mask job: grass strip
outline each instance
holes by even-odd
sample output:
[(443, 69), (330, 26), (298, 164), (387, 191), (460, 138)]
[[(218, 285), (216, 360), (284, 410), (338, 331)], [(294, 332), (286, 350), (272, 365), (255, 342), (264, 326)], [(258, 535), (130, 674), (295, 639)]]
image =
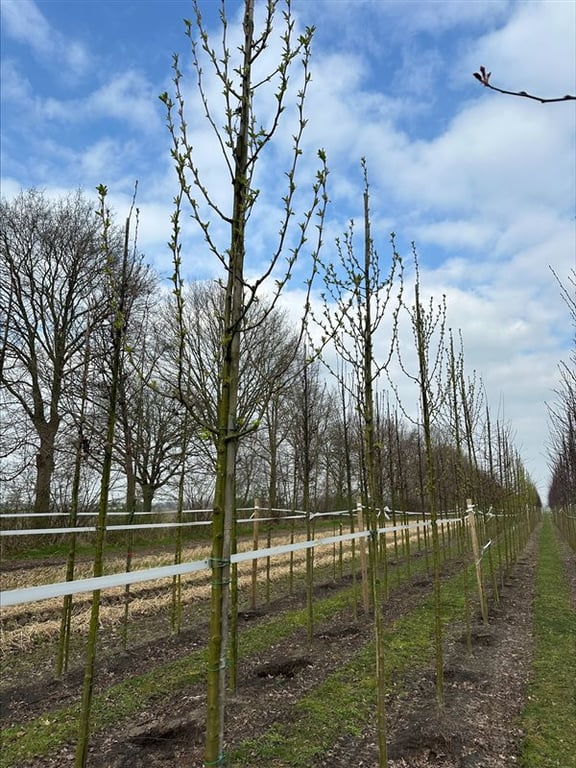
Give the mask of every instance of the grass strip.
[[(92, 733), (101, 732), (110, 727), (117, 726), (122, 719), (129, 717), (156, 701), (203, 680), (207, 662), (207, 651), (202, 649), (187, 656), (112, 686), (94, 697), (92, 709)], [(42, 715), (24, 724), (4, 729), (2, 733), (2, 748), (0, 752), (0, 768), (9, 768), (20, 765), (23, 760), (39, 757), (55, 752), (68, 743), (73, 743), (77, 736), (80, 705), (74, 704)], [(244, 629), (239, 636), (239, 659), (262, 652), (307, 626), (307, 610), (303, 608), (260, 621), (256, 626)], [(353, 599), (353, 587), (349, 587), (332, 596), (314, 602), (314, 618), (317, 626), (350, 606)], [(422, 562), (412, 566), (412, 575), (424, 569), (426, 563)], [(403, 580), (407, 576), (403, 568)]]
[[(203, 649), (182, 658), (112, 686), (94, 697), (92, 713), (92, 733), (117, 725), (124, 718), (132, 715), (151, 703), (200, 681), (204, 678), (207, 661), (207, 650)], [(77, 734), (80, 705), (76, 704), (61, 709), (46, 713), (22, 725), (5, 729), (2, 734), (2, 748), (0, 752), (0, 768), (9, 768), (20, 764), (23, 760), (48, 754), (75, 740)], [(239, 637), (239, 658), (261, 652), (307, 625), (307, 609), (300, 609), (266, 619), (242, 631)], [(352, 598), (352, 588), (348, 588), (315, 604), (315, 619), (319, 622), (335, 615), (349, 606)]]
[[(277, 768), (310, 768), (314, 761), (326, 754), (342, 737), (359, 738), (373, 713), (376, 700), (375, 661), (375, 646), (371, 641), (345, 665), (328, 677), (310, 693), (297, 703), (290, 723), (276, 723), (255, 739), (246, 740), (231, 752), (232, 765), (238, 768), (266, 765)], [(409, 670), (427, 665), (433, 656), (435, 647), (434, 632), (435, 617), (433, 596), (428, 596), (422, 605), (397, 621), (385, 631), (384, 642), (386, 650), (386, 672), (389, 684), (399, 685), (398, 680)], [(462, 618), (464, 609), (464, 574), (461, 573), (443, 584), (441, 594), (442, 621), (444, 625)]]
[(549, 516), (545, 516), (540, 543), (537, 569), (534, 624), (535, 640), (535, 653), (532, 670), (532, 681), (529, 687), (528, 702), (523, 713), (522, 722), (526, 735), (521, 750), (520, 765), (526, 768), (576, 768), (576, 613), (571, 609), (569, 589), (564, 577), (561, 559)]

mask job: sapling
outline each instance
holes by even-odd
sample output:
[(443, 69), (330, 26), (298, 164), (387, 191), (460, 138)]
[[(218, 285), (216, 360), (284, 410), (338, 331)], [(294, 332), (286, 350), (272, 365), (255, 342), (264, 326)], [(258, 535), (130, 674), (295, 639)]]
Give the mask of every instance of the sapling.
[(405, 307), (412, 330), (418, 361), (415, 371), (410, 371), (402, 353), (397, 339), (396, 343), (397, 357), (402, 370), (417, 386), (419, 391), (421, 428), (423, 435), (423, 444), (425, 463), (424, 484), (429, 515), (432, 544), (435, 612), (436, 684), (436, 696), (438, 705), (442, 707), (444, 700), (443, 649), (443, 640), (440, 597), (440, 547), (438, 526), (437, 485), (433, 441), (432, 425), (445, 400), (446, 392), (442, 377), (444, 362), (444, 342), (446, 307), (445, 296), (436, 308), (431, 298), (427, 309), (422, 305), (420, 293), (420, 278), (415, 248), (414, 252), (415, 274), (414, 303), (411, 307)]
[[(105, 268), (110, 279), (111, 353), (110, 384), (108, 398), (108, 412), (100, 488), (100, 496), (94, 548), (93, 577), (98, 577), (103, 574), (104, 564), (104, 549), (116, 422), (117, 400), (127, 319), (126, 310), (128, 288), (127, 284), (129, 252), (129, 238), (130, 216), (126, 219), (123, 254), (119, 285), (114, 285), (112, 269), (114, 258), (114, 252), (111, 242), (111, 220), (106, 204), (107, 188), (101, 184), (98, 189), (100, 199), (99, 214), (102, 230), (102, 254), (105, 260)], [(78, 737), (75, 760), (76, 768), (83, 768), (87, 765), (92, 700), (101, 596), (100, 590), (95, 590), (92, 594), (92, 601), (85, 661), (85, 667)]]
[[(212, 593), (207, 681), (206, 765), (215, 766), (225, 764), (225, 713), (231, 572), (230, 559), (235, 518), (236, 462), (240, 439), (258, 427), (258, 422), (247, 424), (239, 422), (238, 405), (244, 320), (268, 284), (273, 283), (270, 311), (275, 307), (315, 222), (317, 233), (315, 252), (320, 247), (325, 206), (327, 202), (325, 156), (320, 152), (321, 167), (314, 182), (311, 205), (303, 216), (296, 239), (289, 240), (296, 189), (296, 168), (302, 152), (301, 143), (306, 121), (303, 111), (310, 75), (308, 70), (313, 29), (308, 27), (295, 41), (295, 23), (289, 2), (284, 6), (281, 58), (264, 74), (255, 71), (265, 60), (265, 53), (271, 43), (278, 0), (266, 1), (262, 29), (257, 33), (254, 22), (254, 0), (245, 0), (242, 39), (235, 58), (228, 46), (228, 23), (223, 2), (219, 11), (223, 34), (219, 51), (213, 48), (197, 2), (193, 0), (194, 20), (185, 20), (202, 110), (219, 148), (231, 190), (231, 205), (228, 211), (203, 180), (187, 122), (182, 71), (178, 55), (173, 58), (174, 98), (165, 93), (160, 96), (166, 108), (167, 124), (172, 140), (172, 156), (179, 184), (173, 217), (174, 289), (180, 335), (184, 339), (180, 214), (185, 204), (203, 236), (206, 249), (223, 271), (222, 282), (224, 293), (216, 423), (206, 425), (214, 440), (216, 453), (216, 479), (212, 520)], [(253, 182), (256, 164), (276, 135), (291, 91), (288, 80), (292, 66), (299, 59), (302, 65), (302, 85), (296, 96), (296, 129), (293, 135), (292, 160), (285, 174), (286, 186), (276, 245), (270, 248), (269, 258), (256, 278), (248, 280), (245, 265), (249, 221), (261, 194)], [(208, 95), (204, 60), (221, 87), (222, 111), (218, 114)], [(255, 109), (265, 101), (259, 94), (271, 92), (273, 107), (265, 125), (260, 122)], [(225, 247), (218, 242), (218, 224), (230, 228)], [(185, 406), (194, 414), (194, 404), (187, 401), (181, 385), (178, 393)]]
[[(370, 198), (366, 161), (361, 159), (364, 187), (363, 196), (363, 214), (364, 236), (362, 257), (356, 255), (354, 241), (354, 221), (350, 224), (342, 239), (336, 241), (338, 260), (336, 265), (331, 262), (323, 265), (326, 290), (322, 318), (317, 320), (325, 337), (330, 339), (340, 357), (355, 372), (356, 380), (350, 392), (357, 409), (362, 431), (363, 472), (361, 476), (362, 486), (362, 503), (367, 515), (368, 545), (370, 572), (370, 588), (375, 627), (376, 649), (377, 706), (377, 737), (380, 766), (387, 766), (386, 722), (384, 665), (383, 614), (382, 602), (388, 586), (382, 583), (382, 558), (386, 559), (386, 543), (380, 550), (378, 510), (384, 507), (379, 497), (377, 476), (378, 454), (375, 433), (375, 381), (389, 364), (396, 336), (396, 323), (401, 291), (401, 261), (392, 241), (393, 251), (390, 268), (387, 273), (382, 274), (380, 262), (371, 234)], [(382, 325), (390, 314), (390, 320), (386, 332), (385, 352), (382, 360), (378, 360), (374, 350), (376, 334), (382, 332)], [(393, 299), (393, 290), (400, 279), (397, 299)]]

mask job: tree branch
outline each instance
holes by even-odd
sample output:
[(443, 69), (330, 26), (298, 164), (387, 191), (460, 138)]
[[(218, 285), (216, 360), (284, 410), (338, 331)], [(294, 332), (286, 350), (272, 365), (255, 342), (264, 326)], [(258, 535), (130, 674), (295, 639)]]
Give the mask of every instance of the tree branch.
[(489, 81), (491, 76), (491, 72), (487, 72), (485, 67), (481, 66), (479, 72), (474, 72), (473, 75), (482, 85), (492, 90), (502, 94), (522, 97), (537, 101), (541, 103), (549, 103), (567, 101), (572, 101), (576, 100), (576, 96), (567, 94), (561, 97), (553, 98), (544, 98), (530, 94), (525, 91), (520, 91), (516, 92), (500, 88), (492, 85)]

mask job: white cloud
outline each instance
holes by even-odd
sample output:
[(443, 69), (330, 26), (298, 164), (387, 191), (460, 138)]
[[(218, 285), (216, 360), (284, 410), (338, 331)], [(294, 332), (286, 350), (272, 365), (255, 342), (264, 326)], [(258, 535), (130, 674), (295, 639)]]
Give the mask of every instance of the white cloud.
[[(559, 97), (569, 92), (574, 94), (576, 87), (576, 69), (574, 65), (576, 54), (576, 3), (572, 2), (528, 2), (519, 4), (507, 24), (480, 38), (470, 45), (464, 57), (465, 66), (462, 71), (476, 71), (481, 64), (493, 72), (492, 79), (494, 85), (515, 91), (524, 90), (543, 97)], [(552, 109), (562, 108), (562, 104)]]
[(6, 34), (29, 47), (37, 57), (55, 69), (62, 63), (66, 64), (66, 69), (60, 71), (65, 80), (71, 76), (84, 74), (90, 66), (91, 58), (86, 49), (81, 43), (67, 38), (57, 30), (52, 27), (33, 0), (5, 0), (0, 4), (3, 26)]
[(84, 122), (96, 119), (111, 118), (136, 127), (143, 132), (158, 130), (161, 126), (161, 111), (154, 91), (150, 83), (139, 73), (131, 69), (110, 78), (102, 85), (82, 98), (64, 100), (52, 98), (37, 101), (38, 113), (46, 120), (63, 121), (71, 123)]
[[(438, 212), (447, 209), (487, 215), (496, 220), (506, 219), (525, 206), (546, 203), (559, 205), (573, 182), (565, 159), (570, 157), (574, 117), (567, 113), (559, 118), (540, 110), (535, 113), (533, 104), (504, 102), (495, 99), (475, 103), (461, 111), (441, 135), (429, 141), (416, 141), (406, 147), (406, 151), (374, 155), (373, 165), (377, 165), (381, 177), (405, 202), (414, 199)], [(389, 151), (391, 142), (386, 142)]]
[[(443, 246), (450, 251), (456, 250), (460, 248), (469, 249), (473, 251), (479, 251), (486, 248), (491, 239), (491, 234), (487, 229), (484, 222), (477, 220), (455, 219), (443, 219), (438, 221), (422, 224), (416, 227), (414, 235), (416, 242), (424, 241), (428, 243)], [(462, 260), (458, 261), (458, 271), (462, 270)], [(456, 266), (452, 260), (450, 263), (452, 268)]]
[(2, 63), (0, 75), (1, 81), (2, 99), (20, 103), (29, 101), (31, 98), (31, 85), (29, 79), (20, 71), (16, 62), (10, 59), (4, 59)]
[(469, 27), (481, 23), (496, 23), (510, 7), (510, 3), (506, 0), (493, 0), (489, 3), (466, 0), (452, 0), (448, 2), (430, 2), (426, 0), (416, 0), (408, 5), (402, 0), (394, 0), (390, 2), (382, 3), (377, 0), (373, 0), (370, 4), (373, 9), (380, 12), (384, 15), (393, 16), (402, 27), (429, 33), (437, 33), (463, 26)]
[(0, 7), (5, 31), (14, 38), (28, 45), (35, 51), (43, 55), (50, 53), (53, 48), (52, 29), (33, 0), (5, 0)]
[[(341, 235), (349, 218), (362, 219), (361, 155), (368, 158), (374, 235), (384, 262), (388, 257), (388, 232), (395, 230), (405, 256), (409, 240), (416, 239), (425, 292), (447, 296), (449, 324), (463, 331), (467, 367), (479, 371), (495, 409), (502, 399), (544, 496), (547, 475), (542, 449), (546, 433), (546, 401), (557, 379), (556, 363), (569, 340), (568, 323), (549, 264), (565, 277), (576, 254), (574, 215), (576, 172), (574, 105), (543, 105), (486, 91), (471, 76), (481, 63), (493, 70), (494, 83), (555, 96), (574, 89), (576, 4), (568, 2), (395, 2), (378, 0), (296, 1), (299, 23), (316, 23), (304, 149), (298, 183), (303, 205), (317, 166), (316, 149), (323, 146), (328, 153), (330, 210), (326, 228), (324, 257), (331, 258), (335, 236)], [(115, 61), (115, 69), (96, 68), (88, 85), (66, 99), (55, 89), (33, 92), (25, 60), (15, 52), (4, 67), (3, 97), (19, 102), (23, 129), (2, 142), (11, 178), (3, 181), (4, 190), (20, 187), (19, 177), (71, 187), (105, 182), (120, 219), (127, 213), (134, 178), (139, 178), (140, 246), (165, 274), (170, 272), (169, 235), (175, 181), (168, 154), (169, 141), (151, 72), (137, 59)], [(287, 108), (274, 152), (262, 157), (256, 181), (263, 191), (250, 225), (248, 269), (253, 275), (268, 255), (281, 218), (277, 203), (284, 190), (284, 171), (294, 131), (294, 108)], [(42, 61), (83, 71), (87, 49), (82, 40), (69, 41), (27, 0), (2, 2), (6, 35), (24, 44)], [(189, 59), (183, 60), (188, 129), (207, 188), (221, 206), (230, 204), (230, 182), (219, 150), (195, 94), (196, 86)], [(213, 275), (217, 268), (185, 209), (182, 220), (185, 269), (189, 277)], [(283, 301), (295, 317), (300, 317), (307, 266), (302, 264)], [(221, 105), (221, 84), (207, 75), (205, 82), (211, 105)], [(229, 225), (215, 217), (211, 228), (225, 249), (229, 240)], [(229, 48), (233, 52), (239, 39), (239, 18), (229, 18)], [(270, 93), (259, 102), (264, 117), (271, 114), (275, 98)], [(111, 35), (111, 50), (122, 52), (127, 42)], [(268, 63), (279, 53), (279, 40), (272, 38)], [(25, 138), (27, 159), (17, 153), (21, 133)], [(166, 83), (170, 73), (164, 72), (156, 81)]]
[(134, 71), (125, 71), (119, 76), (111, 80), (89, 96), (86, 102), (88, 115), (92, 114), (111, 117), (136, 123), (140, 129), (155, 128), (160, 127), (161, 121), (160, 116), (161, 112), (156, 93), (143, 76)]

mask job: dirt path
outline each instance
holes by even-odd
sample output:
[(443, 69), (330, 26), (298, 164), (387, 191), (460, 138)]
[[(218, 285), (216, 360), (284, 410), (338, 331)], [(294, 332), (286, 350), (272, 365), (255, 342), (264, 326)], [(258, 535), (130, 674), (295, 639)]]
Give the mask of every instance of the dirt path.
[(533, 651), (533, 607), (539, 530), (531, 540), (501, 588), (498, 603), (492, 601), (488, 627), (478, 622), (472, 629), (472, 649), (468, 651), (465, 634), (447, 644), (445, 655), (445, 708), (439, 713), (435, 704), (434, 680), (430, 673), (413, 683), (393, 725), (391, 736), (390, 768), (419, 768), (432, 765), (441, 765), (445, 768), (509, 768), (515, 764), (522, 733), (517, 721), (525, 700)]
[[(431, 670), (412, 679), (405, 694), (392, 704), (389, 720), (389, 768), (429, 768), (436, 765), (445, 768), (508, 768), (518, 764), (518, 754), (523, 735), (518, 721), (526, 700), (534, 648), (533, 635), (533, 609), (539, 536), (538, 529), (501, 589), (499, 603), (492, 601), (488, 628), (479, 623), (473, 628), (471, 653), (467, 649), (463, 635), (445, 645), (445, 708), (440, 714), (435, 704), (435, 678)], [(340, 742), (321, 764), (327, 768), (347, 768), (352, 765), (367, 768), (377, 768), (378, 760), (372, 732), (367, 732), (355, 744)], [(558, 537), (566, 581), (570, 585), (573, 606), (576, 610), (576, 554)]]

